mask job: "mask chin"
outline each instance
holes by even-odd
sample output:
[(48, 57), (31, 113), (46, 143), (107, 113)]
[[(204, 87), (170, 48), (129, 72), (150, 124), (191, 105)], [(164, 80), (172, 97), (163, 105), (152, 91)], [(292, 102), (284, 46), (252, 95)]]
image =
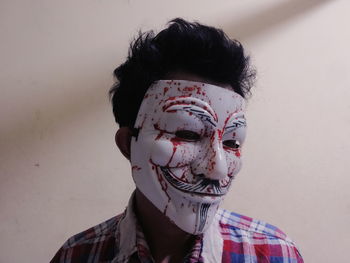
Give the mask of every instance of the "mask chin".
[(182, 197), (173, 197), (174, 201), (170, 201), (167, 205), (165, 214), (173, 223), (186, 232), (192, 234), (196, 235), (204, 233), (208, 227), (209, 227), (213, 220), (220, 203), (221, 202), (213, 203), (194, 202)]
[[(175, 188), (165, 181), (165, 177), (161, 174), (161, 170), (153, 165), (150, 166), (150, 171), (155, 172), (155, 176), (142, 176), (135, 172), (133, 176), (135, 183), (138, 188), (154, 206), (158, 208), (170, 221), (184, 231), (188, 233), (196, 235), (204, 233), (210, 225), (223, 198), (223, 197), (200, 196), (189, 193), (182, 192)], [(153, 180), (150, 178), (157, 178), (157, 180)]]

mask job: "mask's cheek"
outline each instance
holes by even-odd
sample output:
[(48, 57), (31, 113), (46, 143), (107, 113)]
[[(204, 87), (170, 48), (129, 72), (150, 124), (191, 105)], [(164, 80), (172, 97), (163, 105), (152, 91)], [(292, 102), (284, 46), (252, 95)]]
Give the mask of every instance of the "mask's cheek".
[(194, 142), (189, 142), (177, 140), (176, 138), (172, 138), (169, 136), (165, 136), (168, 138), (162, 138), (154, 142), (151, 149), (151, 162), (159, 166), (168, 167), (180, 167), (188, 165), (196, 158), (198, 153), (199, 147), (198, 143)]
[(228, 168), (228, 175), (229, 177), (233, 177), (240, 171), (242, 164), (241, 159), (238, 155), (237, 157), (237, 153), (231, 152), (231, 151), (226, 153), (226, 157)]

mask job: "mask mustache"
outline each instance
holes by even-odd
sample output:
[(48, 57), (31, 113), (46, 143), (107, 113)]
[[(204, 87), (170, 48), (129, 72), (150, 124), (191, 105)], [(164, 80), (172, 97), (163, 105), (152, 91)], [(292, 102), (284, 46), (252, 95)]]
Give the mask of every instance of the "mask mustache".
[(200, 178), (199, 181), (194, 184), (184, 182), (180, 180), (174, 175), (172, 173), (169, 169), (164, 167), (160, 167), (161, 171), (162, 171), (164, 176), (168, 182), (176, 188), (182, 191), (193, 193), (220, 196), (226, 194), (231, 181), (224, 187), (221, 186), (219, 180), (213, 180), (205, 177), (204, 174), (194, 175)]
[(220, 185), (220, 181), (218, 180), (214, 180), (207, 178), (203, 175), (199, 175), (203, 178), (200, 181), (200, 186), (202, 189), (209, 188), (213, 189), (213, 192), (216, 193), (222, 193), (222, 187)]

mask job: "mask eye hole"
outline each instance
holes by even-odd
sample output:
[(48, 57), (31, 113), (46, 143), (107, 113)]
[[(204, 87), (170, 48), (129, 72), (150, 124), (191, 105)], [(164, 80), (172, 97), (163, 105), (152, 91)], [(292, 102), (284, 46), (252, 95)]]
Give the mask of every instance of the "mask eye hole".
[(239, 141), (235, 140), (225, 140), (224, 142), (223, 140), (223, 145), (227, 147), (232, 149), (236, 149), (240, 148), (240, 144)]
[(200, 135), (198, 133), (188, 130), (180, 130), (175, 132), (175, 136), (180, 139), (187, 141), (198, 141), (200, 139)]

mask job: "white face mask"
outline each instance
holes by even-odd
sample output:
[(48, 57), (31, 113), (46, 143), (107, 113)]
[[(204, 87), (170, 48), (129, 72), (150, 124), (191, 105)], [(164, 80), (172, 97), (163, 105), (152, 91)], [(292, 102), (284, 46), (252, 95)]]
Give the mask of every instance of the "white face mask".
[(199, 234), (204, 232), (211, 223), (220, 204), (230, 187), (232, 180), (241, 168), (240, 151), (245, 136), (246, 124), (243, 112), (245, 103), (242, 97), (231, 90), (205, 83), (181, 80), (159, 80), (149, 88), (142, 102), (135, 125), (139, 132), (137, 136), (132, 138), (131, 147), (131, 161), (133, 178), (138, 189), (166, 216), (181, 229), (192, 234)]

